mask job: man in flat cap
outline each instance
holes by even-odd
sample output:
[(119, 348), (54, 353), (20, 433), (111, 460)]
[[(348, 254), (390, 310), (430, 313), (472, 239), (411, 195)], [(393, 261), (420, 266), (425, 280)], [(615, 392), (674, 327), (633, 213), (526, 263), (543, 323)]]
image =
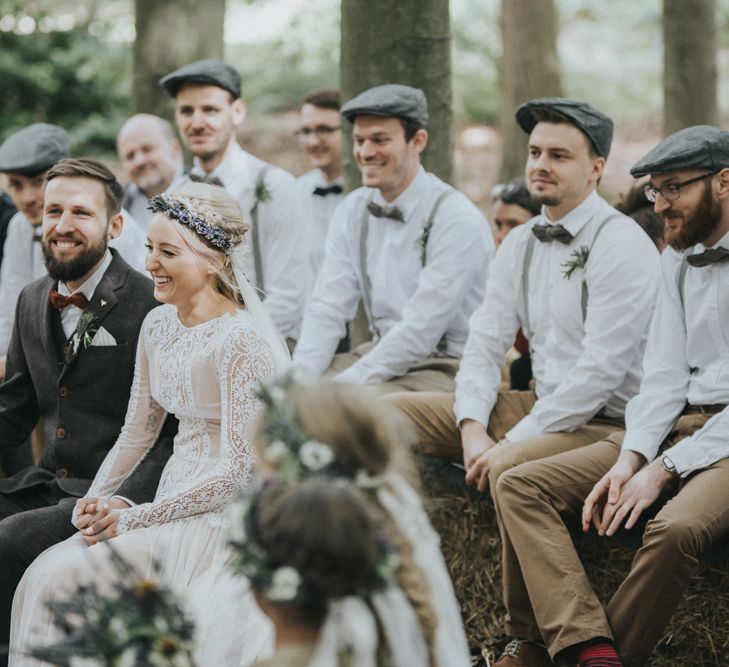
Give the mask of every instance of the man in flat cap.
[[(531, 197), (543, 207), (540, 215), (515, 229), (503, 240), (492, 266), (484, 300), (470, 321), (470, 332), (453, 393), (391, 398), (412, 422), (415, 449), (465, 465), (467, 482), (482, 491), (493, 487), (500, 473), (518, 463), (586, 445), (621, 428), (626, 401), (638, 391), (644, 339), (657, 288), (658, 252), (637, 224), (608, 205), (596, 192), (610, 146), (612, 123), (608, 117), (585, 103), (559, 98), (545, 98), (526, 103), (517, 109), (517, 121), (530, 136), (525, 176)], [(520, 326), (530, 343), (535, 390), (500, 392), (500, 368)]]
[(265, 162), (245, 151), (237, 142), (236, 130), (245, 120), (246, 107), (241, 97), (240, 75), (234, 68), (218, 60), (200, 60), (184, 66), (160, 79), (160, 84), (176, 102), (175, 118), (183, 140), (195, 157), (191, 175), (218, 178), (227, 191), (239, 202), (246, 220), (251, 226), (245, 245), (245, 272), (251, 283), (265, 294), (264, 306), (283, 335), (293, 341), (298, 337), (306, 281), (300, 280), (305, 271), (306, 256), (301, 249), (297, 212), (295, 179), (288, 172)]
[[(427, 144), (427, 102), (422, 90), (402, 85), (389, 84), (370, 88), (342, 106), (342, 115), (353, 124), (354, 157), (362, 175), (363, 186), (346, 196), (332, 217), (323, 267), (306, 308), (301, 336), (294, 358), (295, 365), (317, 376), (329, 371), (335, 381), (376, 386), (379, 392), (437, 390), (450, 390), (468, 332), (468, 319), (482, 298), (493, 242), (486, 219), (466, 197), (421, 167), (421, 155)], [(374, 339), (351, 353), (334, 355), (335, 349), (362, 298)]]
[(181, 145), (171, 125), (167, 120), (151, 114), (141, 113), (130, 117), (122, 126), (117, 137), (117, 152), (129, 182), (126, 186), (123, 206), (147, 230), (154, 214), (148, 207), (148, 200), (170, 189), (175, 189), (177, 182), (183, 178), (184, 168)]
[[(660, 286), (644, 359), (644, 376), (639, 393), (626, 407), (626, 431), (578, 450), (513, 468), (499, 478), (496, 495), (497, 508), (504, 530), (504, 590), (512, 635), (544, 643), (553, 659), (558, 656), (584, 667), (597, 664), (642, 667), (664, 631), (707, 547), (729, 533), (729, 347), (729, 133), (707, 125), (684, 129), (668, 137), (630, 169), (634, 177), (651, 176), (644, 191), (664, 223), (668, 248), (662, 253)], [(629, 573), (605, 608), (590, 586), (570, 537), (570, 528), (595, 529), (603, 536), (613, 536), (621, 525), (630, 530), (658, 499), (671, 499), (646, 525), (642, 543)]]
[[(131, 268), (107, 243), (110, 236), (117, 236), (123, 221), (120, 212), (123, 189), (111, 172), (97, 161), (67, 159), (56, 163), (45, 175), (41, 241), (48, 274), (26, 286), (20, 294), (7, 359), (7, 376), (0, 386), (0, 451), (6, 451), (22, 444), (39, 421), (44, 425), (45, 443), (39, 462), (0, 482), (0, 663), (6, 664), (2, 648), (8, 641), (13, 594), (26, 568), (42, 551), (77, 532), (70, 520), (77, 500), (85, 495), (100, 465), (118, 438), (125, 419), (132, 384), (138, 338), (145, 315), (155, 306), (152, 281)], [(106, 504), (82, 515), (78, 528), (91, 526), (93, 538), (100, 541), (110, 536), (95, 521), (104, 515), (153, 498), (164, 463), (171, 453), (175, 419), (150, 421), (148, 428), (155, 433), (156, 445)]]
[(306, 154), (312, 169), (298, 178), (296, 182), (299, 199), (300, 223), (305, 229), (305, 239), (307, 243), (309, 283), (306, 294), (307, 299), (312, 290), (323, 263), (326, 238), (333, 213), (343, 198), (341, 107), (340, 94), (338, 90), (319, 90), (307, 95), (299, 112), (299, 127), (296, 132), (302, 148)]
[[(46, 171), (59, 161), (70, 156), (69, 137), (65, 130), (58, 126), (45, 123), (35, 123), (10, 135), (0, 147), (0, 174), (4, 174), (7, 191), (19, 211), (9, 223), (5, 249), (5, 258), (0, 269), (0, 381), (4, 375), (5, 357), (9, 345), (17, 299), (24, 286), (47, 274), (40, 245), (43, 204), (43, 188)], [(111, 243), (133, 267), (144, 272), (145, 236), (138, 224), (128, 212), (123, 211), (123, 226)]]

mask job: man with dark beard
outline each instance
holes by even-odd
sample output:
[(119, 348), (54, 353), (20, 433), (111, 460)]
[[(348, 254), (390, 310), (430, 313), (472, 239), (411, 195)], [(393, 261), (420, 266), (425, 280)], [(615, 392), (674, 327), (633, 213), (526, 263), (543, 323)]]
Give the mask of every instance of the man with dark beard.
[[(132, 383), (137, 340), (144, 316), (155, 306), (152, 282), (129, 267), (114, 249), (107, 249), (107, 242), (121, 231), (120, 203), (124, 192), (112, 172), (93, 160), (63, 160), (47, 171), (42, 214), (42, 249), (49, 275), (29, 284), (20, 294), (8, 353), (6, 379), (0, 386), (0, 450), (17, 446), (25, 440), (41, 417), (45, 428), (45, 445), (40, 463), (0, 482), (0, 627), (0, 645), (8, 642), (12, 596), (25, 569), (43, 550), (75, 533), (71, 517), (76, 499), (84, 496), (103, 460), (115, 442), (123, 425)], [(158, 436), (157, 445), (104, 508), (91, 508), (101, 513), (152, 499), (165, 461), (170, 453), (174, 422), (147, 424)]]
[[(729, 133), (706, 125), (684, 129), (666, 138), (631, 169), (633, 177), (651, 175), (644, 192), (664, 222), (667, 248), (661, 258), (662, 281), (647, 346), (641, 391), (626, 407), (626, 431), (576, 451), (516, 467), (499, 477), (496, 495), (497, 511), (502, 520), (504, 592), (511, 635), (544, 643), (555, 662), (577, 662), (581, 666), (644, 666), (684, 594), (704, 551), (729, 531), (729, 260)], [(589, 584), (570, 536), (570, 527), (595, 528), (601, 536), (612, 536), (623, 523), (628, 530), (659, 498), (666, 503), (645, 528), (642, 545), (627, 576), (604, 608)], [(517, 657), (500, 665), (523, 665)]]

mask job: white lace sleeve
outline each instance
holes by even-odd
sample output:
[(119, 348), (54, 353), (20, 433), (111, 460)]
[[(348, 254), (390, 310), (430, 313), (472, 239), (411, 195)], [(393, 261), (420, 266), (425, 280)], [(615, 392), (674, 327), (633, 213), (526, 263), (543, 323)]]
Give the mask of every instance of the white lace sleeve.
[(235, 497), (241, 487), (250, 483), (254, 472), (255, 456), (248, 434), (248, 425), (256, 415), (261, 405), (257, 392), (261, 381), (270, 378), (274, 370), (270, 347), (256, 332), (248, 328), (236, 328), (226, 336), (219, 354), (217, 380), (219, 384), (221, 407), (220, 455), (204, 478), (194, 480), (172, 498), (168, 497), (161, 501), (143, 504), (121, 511), (117, 529), (118, 533), (219, 509)]
[(114, 447), (110, 450), (99, 469), (89, 490), (86, 495), (92, 497), (109, 497), (136, 468), (156, 442), (165, 420), (166, 415), (164, 409), (152, 398), (150, 385), (149, 366), (149, 352), (146, 342), (145, 332), (150, 314), (145, 320), (141, 328), (136, 356), (134, 377), (124, 425)]

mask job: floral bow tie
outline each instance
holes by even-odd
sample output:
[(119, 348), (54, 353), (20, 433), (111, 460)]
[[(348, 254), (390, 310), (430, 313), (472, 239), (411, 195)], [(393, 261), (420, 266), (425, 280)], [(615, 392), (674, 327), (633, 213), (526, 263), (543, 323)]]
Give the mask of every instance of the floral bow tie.
[(404, 217), (400, 209), (396, 206), (381, 206), (373, 202), (367, 203), (367, 208), (370, 213), (376, 217), (381, 218), (388, 218), (400, 221), (400, 222), (404, 223), (405, 221)]
[(723, 262), (729, 259), (729, 250), (720, 247), (712, 249), (709, 249), (701, 253), (690, 255), (686, 257), (687, 262), (692, 266), (697, 267), (704, 267), (716, 263)]
[(558, 241), (564, 244), (569, 244), (573, 237), (571, 233), (560, 224), (551, 225), (547, 224), (542, 225), (538, 224), (534, 224), (531, 229), (532, 232), (540, 242), (547, 242)]

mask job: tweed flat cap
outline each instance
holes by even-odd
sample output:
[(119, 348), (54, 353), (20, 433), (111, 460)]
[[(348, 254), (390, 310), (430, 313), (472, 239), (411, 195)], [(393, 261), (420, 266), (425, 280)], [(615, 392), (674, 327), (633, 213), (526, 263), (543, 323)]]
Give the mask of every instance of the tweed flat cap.
[(716, 171), (729, 166), (729, 132), (707, 125), (700, 125), (683, 129), (667, 137), (636, 163), (630, 170), (631, 175), (637, 178), (645, 175), (662, 173), (687, 169), (706, 169), (710, 171)]
[(610, 150), (613, 131), (613, 121), (608, 116), (586, 103), (569, 99), (556, 97), (533, 99), (519, 106), (516, 112), (516, 118), (518, 125), (529, 135), (537, 123), (533, 116), (533, 110), (540, 108), (547, 108), (555, 110), (567, 118), (588, 137), (600, 157), (607, 158)]
[(384, 84), (366, 90), (344, 104), (341, 109), (341, 114), (352, 123), (357, 115), (366, 114), (397, 117), (412, 121), (425, 128), (429, 120), (427, 100), (425, 94), (421, 89), (399, 84)]
[(160, 79), (159, 83), (172, 97), (176, 97), (180, 87), (186, 83), (200, 83), (218, 86), (231, 93), (237, 100), (241, 95), (241, 77), (237, 70), (223, 62), (215, 59), (206, 59), (193, 62), (181, 67)]
[(34, 175), (44, 171), (59, 161), (70, 156), (70, 147), (69, 136), (65, 130), (58, 126), (45, 123), (35, 123), (12, 134), (6, 139), (0, 147), (0, 172), (11, 172), (29, 175)]

